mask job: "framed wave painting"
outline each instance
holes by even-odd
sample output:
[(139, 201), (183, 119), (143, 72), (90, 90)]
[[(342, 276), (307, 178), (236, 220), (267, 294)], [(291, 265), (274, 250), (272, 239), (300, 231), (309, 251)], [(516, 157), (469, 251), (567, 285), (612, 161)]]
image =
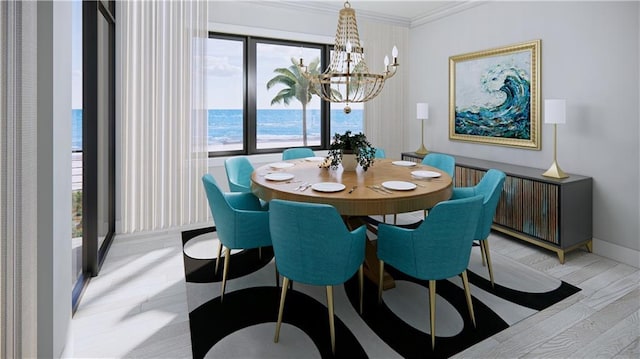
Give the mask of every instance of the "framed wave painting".
[(539, 109), (540, 39), (529, 42), (488, 50), (453, 56), (449, 57), (449, 88), (450, 92), (449, 115), (449, 139), (457, 140), (540, 150), (540, 122)]

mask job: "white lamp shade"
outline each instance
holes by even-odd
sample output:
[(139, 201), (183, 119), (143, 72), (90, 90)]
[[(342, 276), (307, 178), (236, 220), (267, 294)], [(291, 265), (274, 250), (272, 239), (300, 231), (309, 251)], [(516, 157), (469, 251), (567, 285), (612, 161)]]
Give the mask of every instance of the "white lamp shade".
[(417, 103), (417, 119), (420, 120), (428, 119), (429, 117), (429, 107), (428, 103)]
[(564, 124), (566, 121), (566, 100), (562, 99), (549, 99), (545, 101), (545, 112), (544, 110), (545, 118), (545, 123), (552, 124)]

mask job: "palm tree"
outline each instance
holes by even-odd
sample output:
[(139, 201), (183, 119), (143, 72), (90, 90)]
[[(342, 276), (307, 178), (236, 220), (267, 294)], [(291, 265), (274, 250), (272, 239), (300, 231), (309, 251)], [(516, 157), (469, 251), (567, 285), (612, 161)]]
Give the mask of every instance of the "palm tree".
[[(313, 90), (310, 86), (309, 81), (303, 76), (298, 67), (294, 58), (291, 58), (292, 65), (287, 68), (276, 68), (274, 71), (277, 75), (266, 83), (267, 90), (277, 84), (281, 84), (286, 87), (279, 91), (271, 101), (271, 105), (282, 103), (288, 106), (293, 98), (301, 102), (302, 108), (303, 146), (307, 146), (306, 106), (311, 101), (313, 94)], [(319, 74), (319, 58), (312, 60), (307, 70), (312, 74)]]

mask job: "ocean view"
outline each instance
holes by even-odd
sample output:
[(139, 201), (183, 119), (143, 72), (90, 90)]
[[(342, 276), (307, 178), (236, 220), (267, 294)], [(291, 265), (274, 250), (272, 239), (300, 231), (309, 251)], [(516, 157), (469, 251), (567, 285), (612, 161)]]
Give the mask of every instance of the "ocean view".
[[(302, 127), (301, 110), (280, 110), (264, 109), (257, 111), (257, 134), (258, 142), (281, 142), (300, 141), (302, 137)], [(208, 142), (211, 148), (222, 145), (242, 143), (243, 134), (242, 129), (242, 110), (237, 109), (233, 110), (208, 110)], [(362, 131), (362, 124), (363, 110), (359, 109), (352, 110), (351, 114), (345, 114), (342, 109), (331, 110), (331, 134), (338, 132), (342, 133), (348, 130), (356, 133)], [(82, 150), (82, 110), (75, 108), (72, 112), (72, 150)], [(307, 123), (309, 141), (319, 141), (320, 135), (320, 110), (308, 110)]]
[(72, 112), (72, 151), (78, 151), (82, 150), (82, 109), (73, 109)]

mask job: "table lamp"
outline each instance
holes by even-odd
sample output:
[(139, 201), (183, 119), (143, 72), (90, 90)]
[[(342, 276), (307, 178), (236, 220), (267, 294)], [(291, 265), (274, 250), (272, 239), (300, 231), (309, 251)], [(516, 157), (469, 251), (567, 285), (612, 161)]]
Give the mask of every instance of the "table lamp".
[(419, 149), (415, 151), (417, 154), (426, 155), (428, 152), (424, 144), (424, 120), (428, 119), (429, 115), (429, 107), (428, 103), (417, 103), (417, 119), (421, 121), (422, 125), (421, 138), (421, 145)]
[(560, 179), (570, 177), (562, 171), (557, 163), (557, 124), (564, 124), (566, 121), (566, 101), (563, 99), (549, 99), (545, 101), (545, 123), (553, 124), (554, 128), (554, 141), (553, 162), (550, 168), (541, 175), (548, 177)]

